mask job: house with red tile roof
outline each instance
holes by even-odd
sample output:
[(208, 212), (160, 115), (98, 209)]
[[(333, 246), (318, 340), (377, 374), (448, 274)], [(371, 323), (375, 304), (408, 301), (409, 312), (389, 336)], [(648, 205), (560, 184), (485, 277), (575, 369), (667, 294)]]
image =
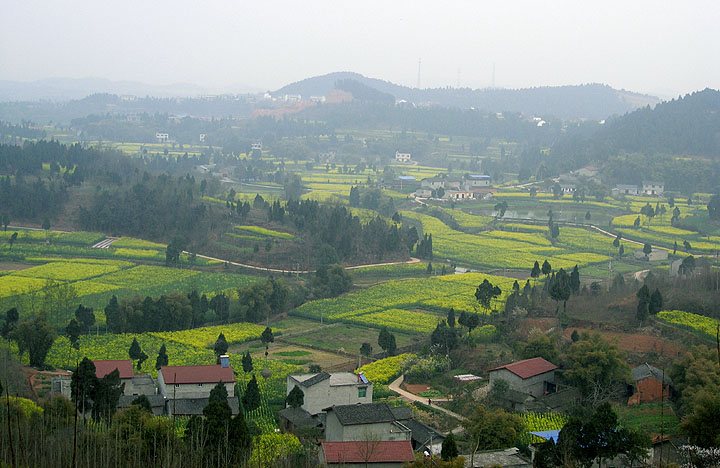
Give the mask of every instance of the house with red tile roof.
[(132, 360), (98, 360), (92, 362), (95, 366), (96, 376), (99, 380), (117, 369), (119, 373), (120, 380), (123, 387), (123, 395), (128, 397), (143, 395), (149, 396), (157, 393), (155, 381), (149, 374), (134, 374)]
[(489, 381), (491, 387), (497, 380), (503, 380), (507, 382), (511, 389), (537, 397), (550, 393), (555, 392), (555, 374), (556, 366), (542, 358), (538, 357), (508, 364), (489, 370)]
[(221, 360), (221, 364), (215, 365), (185, 366), (162, 366), (158, 372), (158, 386), (160, 394), (168, 399), (199, 398), (208, 398), (213, 387), (222, 382), (225, 386), (229, 397), (234, 397), (235, 376), (228, 360)]
[(400, 468), (403, 463), (414, 461), (414, 456), (410, 440), (401, 441), (364, 441), (332, 442), (322, 441), (319, 453), (319, 461), (322, 466), (333, 467), (356, 468), (365, 467)]

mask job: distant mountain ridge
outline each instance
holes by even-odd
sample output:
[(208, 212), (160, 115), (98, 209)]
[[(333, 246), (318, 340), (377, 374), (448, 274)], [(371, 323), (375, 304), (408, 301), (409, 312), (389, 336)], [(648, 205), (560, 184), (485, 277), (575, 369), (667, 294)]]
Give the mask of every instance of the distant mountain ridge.
[(642, 107), (659, 103), (660, 99), (654, 96), (614, 89), (607, 85), (597, 84), (574, 85), (517, 89), (489, 89), (449, 88), (423, 89), (411, 88), (352, 72), (337, 72), (305, 79), (285, 86), (271, 93), (275, 96), (287, 94), (298, 94), (305, 96), (328, 95), (335, 87), (335, 83), (342, 80), (353, 80), (382, 93), (390, 94), (399, 100), (404, 100), (418, 104), (465, 108), (472, 107), (491, 112), (520, 112), (531, 115), (552, 115), (565, 119), (589, 119), (598, 120), (605, 119), (612, 115), (621, 115)]

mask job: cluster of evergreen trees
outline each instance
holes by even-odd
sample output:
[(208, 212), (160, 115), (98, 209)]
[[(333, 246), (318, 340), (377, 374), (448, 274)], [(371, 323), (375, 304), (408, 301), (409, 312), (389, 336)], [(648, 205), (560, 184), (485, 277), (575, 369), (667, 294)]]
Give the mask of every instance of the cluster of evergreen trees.
[(208, 311), (213, 310), (213, 319), (225, 321), (229, 318), (229, 298), (222, 293), (217, 294), (209, 302), (205, 294), (200, 297), (195, 290), (188, 294), (178, 292), (162, 295), (157, 298), (146, 297), (143, 299), (139, 296), (118, 301), (117, 297), (113, 295), (105, 309), (108, 330), (114, 333), (136, 333), (150, 331), (166, 331), (187, 329), (200, 326), (208, 320)]

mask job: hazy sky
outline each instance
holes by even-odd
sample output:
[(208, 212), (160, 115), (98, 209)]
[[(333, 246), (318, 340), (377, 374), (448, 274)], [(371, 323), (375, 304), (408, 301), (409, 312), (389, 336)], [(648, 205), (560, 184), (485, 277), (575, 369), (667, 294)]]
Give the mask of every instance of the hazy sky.
[(410, 86), (417, 85), (418, 59), (422, 58), (422, 87), (453, 86), (490, 87), (494, 63), (496, 87), (523, 87), (600, 82), (631, 90), (671, 96), (707, 87), (720, 88), (720, 5), (715, 1), (484, 1), (349, 1), (335, 0), (275, 1), (219, 0), (201, 1), (125, 0), (0, 0), (0, 79), (26, 81), (52, 77), (96, 77), (161, 84), (184, 82), (213, 88), (247, 85), (262, 89), (275, 89), (289, 82), (335, 71), (352, 71)]

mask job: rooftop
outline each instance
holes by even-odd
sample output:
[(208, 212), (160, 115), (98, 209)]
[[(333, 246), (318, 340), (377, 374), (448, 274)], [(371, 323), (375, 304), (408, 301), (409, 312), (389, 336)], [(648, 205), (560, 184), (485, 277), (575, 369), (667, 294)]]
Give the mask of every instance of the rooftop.
[(119, 371), (120, 379), (133, 379), (134, 373), (132, 363), (130, 360), (100, 360), (92, 362), (94, 363), (96, 372), (96, 378), (102, 378), (116, 369)]
[(411, 443), (408, 439), (403, 441), (372, 441), (322, 442), (321, 447), (326, 463), (400, 463), (413, 461), (414, 457)]
[(201, 366), (162, 366), (159, 372), (162, 373), (165, 384), (184, 384), (207, 383), (216, 383), (220, 382), (229, 383), (235, 382), (234, 374), (231, 367), (222, 367), (219, 365), (203, 365)]
[(441, 442), (445, 439), (444, 435), (433, 428), (419, 421), (413, 419), (411, 420), (403, 421), (403, 424), (411, 430), (413, 440), (423, 445), (427, 445)]
[(666, 373), (664, 374), (662, 370), (648, 364), (649, 363), (645, 363), (633, 369), (632, 369), (631, 373), (634, 381), (638, 381), (642, 380), (646, 378), (652, 377), (659, 381), (663, 381), (667, 385), (674, 385), (671, 379)]
[(329, 385), (332, 386), (355, 385), (361, 383), (357, 375), (350, 372), (344, 372), (332, 373), (322, 372), (315, 374), (307, 374), (291, 375), (292, 378), (302, 386), (306, 388), (329, 379)]
[[(209, 398), (179, 398), (177, 399), (170, 399), (166, 400), (169, 413), (177, 415), (203, 415), (203, 410), (209, 403)], [(233, 415), (237, 415), (239, 412), (239, 402), (237, 397), (228, 397), (227, 400)]]
[(331, 411), (335, 413), (341, 425), (346, 426), (346, 425), (369, 424), (383, 422), (393, 422), (397, 420), (395, 413), (387, 403), (380, 403), (359, 404), (345, 405), (336, 405), (322, 410), (330, 413)]
[(538, 357), (536, 358), (519, 361), (492, 369), (490, 372), (505, 369), (524, 379), (525, 379), (551, 371), (556, 369), (558, 367), (542, 358)]

